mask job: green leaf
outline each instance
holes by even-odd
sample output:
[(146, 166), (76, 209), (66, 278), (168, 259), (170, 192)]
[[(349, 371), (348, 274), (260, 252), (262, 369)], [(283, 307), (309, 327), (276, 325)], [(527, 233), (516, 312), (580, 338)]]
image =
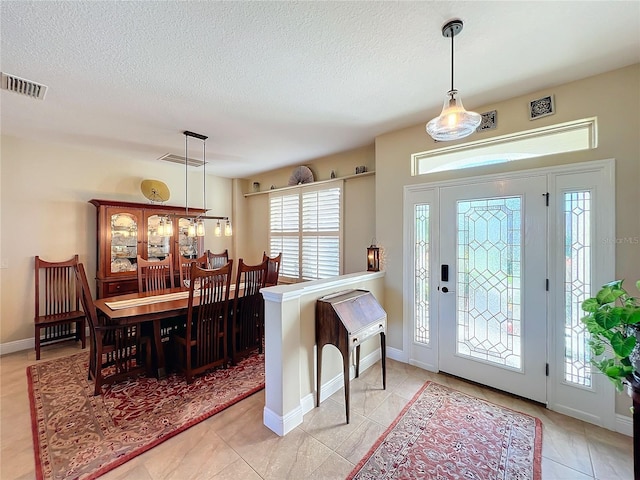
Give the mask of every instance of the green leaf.
[(605, 330), (609, 330), (619, 325), (621, 320), (620, 317), (620, 312), (610, 308), (602, 308), (593, 314), (596, 322)]
[(636, 283), (636, 287), (638, 291), (639, 290), (640, 292), (640, 281), (639, 279)]
[(582, 303), (582, 310), (586, 312), (592, 313), (597, 311), (600, 306), (599, 301), (595, 298), (589, 298)]
[(631, 353), (636, 344), (636, 340), (635, 336), (626, 337), (619, 332), (615, 332), (611, 339), (611, 345), (614, 352), (618, 357), (628, 357)]
[(597, 301), (602, 305), (612, 303), (618, 298), (625, 294), (626, 292), (618, 286), (612, 286), (609, 284), (601, 289), (596, 296)]
[(628, 315), (626, 323), (631, 324), (636, 324), (640, 323), (640, 307), (627, 307), (627, 315)]
[(605, 345), (600, 339), (596, 338), (591, 338), (588, 343), (591, 349), (592, 356), (596, 357), (601, 355), (604, 353), (605, 349)]

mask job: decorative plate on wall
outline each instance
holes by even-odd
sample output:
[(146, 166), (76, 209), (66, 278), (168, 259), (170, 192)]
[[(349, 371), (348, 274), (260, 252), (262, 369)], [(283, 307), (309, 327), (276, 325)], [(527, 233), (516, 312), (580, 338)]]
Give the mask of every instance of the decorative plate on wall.
[(295, 168), (289, 179), (288, 184), (290, 186), (311, 183), (314, 181), (314, 176), (312, 172), (308, 167), (304, 166), (300, 166)]
[(170, 198), (170, 194), (169, 189), (165, 183), (161, 181), (157, 180), (143, 180), (140, 187), (143, 194), (146, 198), (153, 202), (166, 202)]

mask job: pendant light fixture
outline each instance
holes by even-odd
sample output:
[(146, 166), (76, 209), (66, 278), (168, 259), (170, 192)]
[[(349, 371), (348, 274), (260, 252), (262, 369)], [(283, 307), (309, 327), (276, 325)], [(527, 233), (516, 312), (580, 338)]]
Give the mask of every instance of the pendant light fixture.
[(481, 122), (481, 115), (475, 112), (465, 110), (457, 91), (454, 87), (454, 37), (461, 32), (463, 25), (462, 20), (457, 19), (447, 22), (442, 28), (442, 34), (444, 37), (451, 38), (451, 89), (447, 92), (441, 114), (427, 123), (426, 128), (427, 133), (437, 141), (450, 141), (460, 139), (468, 136), (474, 132)]
[(214, 216), (207, 215), (206, 198), (206, 144), (207, 136), (189, 131), (184, 131), (185, 139), (185, 216), (189, 217), (188, 200), (188, 137), (199, 138), (203, 143), (203, 207), (204, 213), (191, 218), (190, 222), (187, 229), (187, 237), (201, 237), (205, 236), (205, 228), (204, 219), (215, 219), (217, 222), (214, 232), (214, 236), (221, 236), (222, 230), (220, 220), (226, 220), (225, 231), (225, 236), (229, 236), (232, 234), (230, 222), (228, 217)]

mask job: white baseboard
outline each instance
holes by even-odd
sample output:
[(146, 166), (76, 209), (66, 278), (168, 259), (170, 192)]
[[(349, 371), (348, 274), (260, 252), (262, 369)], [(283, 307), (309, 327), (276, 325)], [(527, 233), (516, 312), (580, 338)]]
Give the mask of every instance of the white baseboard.
[(387, 346), (386, 348), (386, 352), (387, 358), (398, 361), (404, 363), (408, 363), (409, 358), (407, 354), (402, 350)]
[(633, 435), (633, 418), (631, 417), (619, 414), (616, 414), (616, 431), (625, 435), (632, 437)]
[(291, 411), (284, 416), (280, 416), (267, 407), (265, 406), (263, 410), (263, 424), (280, 436), (284, 436), (303, 422), (303, 416), (302, 409), (300, 406)]
[[(265, 425), (279, 435), (284, 435), (302, 423), (304, 415), (316, 407), (316, 398), (315, 391), (306, 395), (300, 399), (300, 407), (295, 409), (282, 417), (265, 407), (263, 415), (263, 420)], [(343, 374), (340, 373), (321, 385), (320, 401), (322, 402), (341, 389), (344, 384)], [(380, 351), (376, 350), (360, 360), (360, 374), (361, 374), (381, 359)], [(350, 379), (355, 379), (355, 368), (352, 364), (350, 367)]]
[(35, 346), (35, 340), (32, 336), (31, 338), (24, 339), (0, 344), (0, 356), (7, 354), (25, 350), (34, 350)]
[[(26, 350), (35, 350), (35, 337), (31, 337), (24, 339), (11, 342), (0, 343), (0, 356), (7, 354), (13, 353)], [(85, 330), (85, 335), (88, 341), (90, 335), (90, 331), (88, 325)]]

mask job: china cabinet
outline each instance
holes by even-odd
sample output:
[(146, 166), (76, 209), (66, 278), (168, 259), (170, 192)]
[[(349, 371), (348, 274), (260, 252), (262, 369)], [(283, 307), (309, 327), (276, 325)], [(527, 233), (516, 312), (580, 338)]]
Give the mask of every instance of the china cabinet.
[(189, 227), (192, 217), (205, 212), (201, 209), (190, 209), (188, 218), (184, 207), (92, 199), (89, 203), (93, 204), (97, 209), (97, 271), (96, 275), (97, 297), (100, 298), (128, 293), (137, 292), (137, 254), (147, 260), (155, 261), (162, 260), (171, 253), (176, 263), (173, 268), (176, 273), (175, 284), (179, 283), (180, 262), (185, 258), (196, 258), (204, 253), (204, 237), (189, 236)]

